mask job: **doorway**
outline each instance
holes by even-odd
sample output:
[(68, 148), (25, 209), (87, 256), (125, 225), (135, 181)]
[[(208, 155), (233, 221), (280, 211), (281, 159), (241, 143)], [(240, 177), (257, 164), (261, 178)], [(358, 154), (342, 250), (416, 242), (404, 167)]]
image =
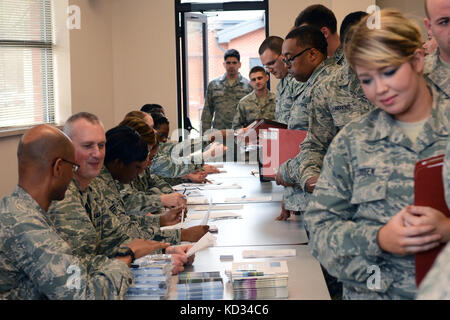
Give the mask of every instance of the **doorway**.
[[(222, 64), (225, 51), (232, 48), (240, 51), (242, 67), (239, 72), (248, 79), (248, 72), (254, 65), (262, 65), (258, 53), (259, 46), (268, 34), (268, 18), (267, 0), (257, 1), (215, 3), (211, 1), (201, 3), (188, 1), (176, 0), (177, 44), (177, 74), (178, 104), (178, 119), (179, 127), (188, 131), (191, 139), (199, 136), (201, 118), (207, 86), (210, 81), (223, 75), (225, 71)], [(186, 131), (182, 130), (183, 133), (181, 139), (187, 138)]]

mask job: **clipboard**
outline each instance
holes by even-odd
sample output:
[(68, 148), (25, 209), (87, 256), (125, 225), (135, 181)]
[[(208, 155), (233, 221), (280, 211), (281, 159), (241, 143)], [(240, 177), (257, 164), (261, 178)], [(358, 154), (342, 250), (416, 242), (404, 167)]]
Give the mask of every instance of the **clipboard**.
[[(442, 171), (444, 160), (444, 155), (439, 155), (426, 159), (422, 160), (416, 163), (415, 167), (414, 176), (415, 185), (414, 190), (414, 205), (419, 206), (428, 206), (440, 211), (448, 217), (450, 217), (450, 211), (446, 203), (445, 196), (444, 185), (442, 175)], [(415, 271), (416, 285), (419, 286), (433, 264), (440, 251), (446, 246), (442, 244), (437, 247), (428, 251), (415, 254)]]

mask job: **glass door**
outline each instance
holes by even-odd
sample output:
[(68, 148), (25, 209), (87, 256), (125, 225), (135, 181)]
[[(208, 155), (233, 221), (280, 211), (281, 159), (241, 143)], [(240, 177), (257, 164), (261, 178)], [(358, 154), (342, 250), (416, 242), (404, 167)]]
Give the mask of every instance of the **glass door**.
[(184, 54), (184, 74), (186, 78), (185, 87), (185, 101), (184, 105), (186, 109), (186, 117), (184, 117), (184, 128), (190, 131), (190, 137), (198, 137), (201, 119), (201, 114), (204, 103), (204, 99), (208, 81), (208, 39), (207, 32), (208, 28), (206, 14), (190, 13), (184, 13)]

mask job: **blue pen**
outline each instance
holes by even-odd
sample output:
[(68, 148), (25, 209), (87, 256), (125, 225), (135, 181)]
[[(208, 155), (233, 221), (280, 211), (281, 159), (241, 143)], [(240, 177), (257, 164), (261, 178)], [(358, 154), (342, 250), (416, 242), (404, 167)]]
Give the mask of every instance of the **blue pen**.
[(244, 195), (241, 197), (242, 199), (246, 198), (246, 195)]

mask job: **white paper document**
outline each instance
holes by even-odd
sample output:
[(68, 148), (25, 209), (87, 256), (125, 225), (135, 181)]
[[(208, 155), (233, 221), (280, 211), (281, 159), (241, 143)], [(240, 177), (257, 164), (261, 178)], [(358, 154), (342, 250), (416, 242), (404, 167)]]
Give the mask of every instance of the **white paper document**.
[[(231, 219), (242, 218), (241, 214), (239, 214), (231, 212), (212, 212), (208, 215), (210, 220), (219, 219), (225, 219), (229, 218)], [(201, 213), (189, 213), (188, 216), (190, 220), (197, 220), (204, 219), (205, 214)]]
[(207, 232), (204, 236), (191, 247), (186, 254), (188, 258), (189, 257), (199, 251), (203, 250), (216, 244), (216, 237), (215, 237), (209, 232)]
[(271, 202), (272, 200), (272, 195), (264, 196), (244, 196), (246, 195), (239, 197), (230, 197), (225, 199), (225, 202), (244, 203), (249, 202)]
[(223, 182), (213, 182), (215, 183), (197, 184), (181, 184), (173, 187), (174, 191), (181, 192), (189, 196), (190, 192), (202, 190), (213, 190), (234, 189), (239, 189), (243, 188), (239, 185), (234, 183), (235, 184), (223, 184)]
[(187, 200), (187, 204), (189, 205), (202, 204), (206, 204), (208, 203), (208, 199), (205, 197), (193, 197), (195, 198), (188, 197)]
[[(238, 210), (243, 209), (243, 205), (241, 204), (235, 204), (231, 205), (215, 205), (211, 206), (211, 210), (215, 211), (218, 210)], [(204, 211), (208, 210), (208, 205), (196, 205), (189, 208), (190, 210), (199, 211)]]
[(242, 253), (243, 258), (269, 258), (276, 257), (274, 258), (281, 257), (291, 257), (296, 256), (296, 249), (280, 249), (278, 250), (244, 250)]

